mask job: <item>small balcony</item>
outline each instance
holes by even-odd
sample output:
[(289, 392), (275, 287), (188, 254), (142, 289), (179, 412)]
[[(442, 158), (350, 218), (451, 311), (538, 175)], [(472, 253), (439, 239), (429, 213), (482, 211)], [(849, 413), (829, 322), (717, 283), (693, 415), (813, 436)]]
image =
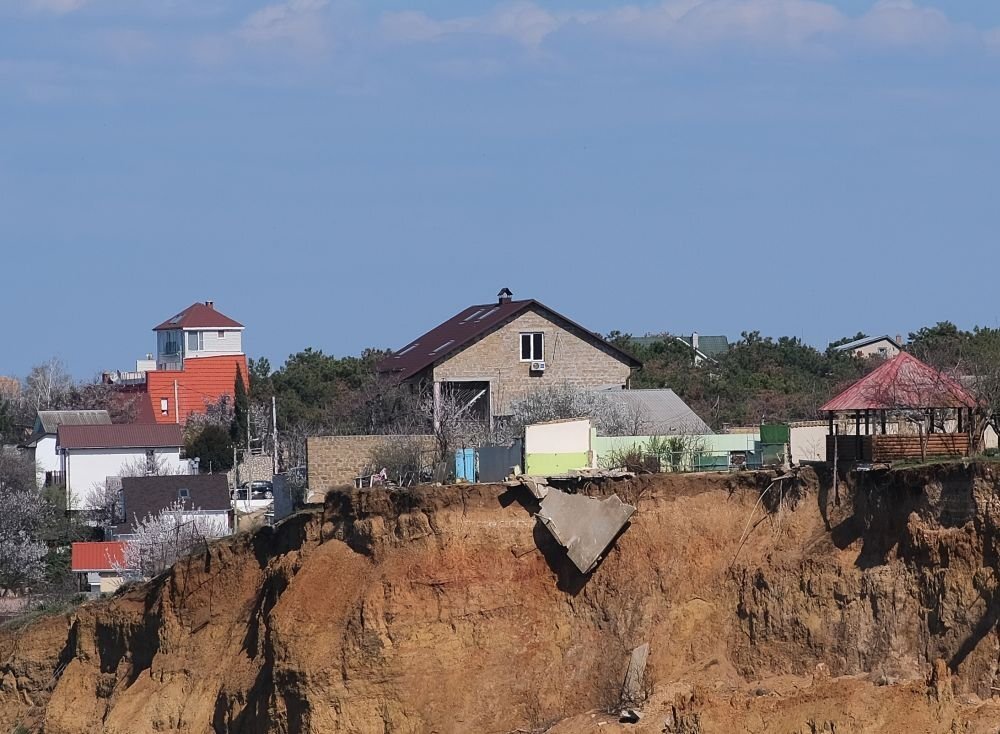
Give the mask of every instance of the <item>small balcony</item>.
[(103, 383), (114, 385), (126, 385), (130, 386), (143, 385), (146, 383), (146, 372), (132, 371), (125, 371), (116, 370), (116, 371), (103, 373), (102, 377)]

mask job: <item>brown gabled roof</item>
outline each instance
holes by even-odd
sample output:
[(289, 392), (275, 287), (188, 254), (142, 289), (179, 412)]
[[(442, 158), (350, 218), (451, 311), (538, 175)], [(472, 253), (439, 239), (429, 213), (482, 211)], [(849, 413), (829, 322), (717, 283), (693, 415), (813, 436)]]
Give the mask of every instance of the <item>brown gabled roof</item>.
[(236, 321), (215, 310), (214, 306), (203, 303), (195, 303), (174, 316), (155, 327), (153, 331), (180, 329), (196, 329), (201, 328), (210, 329), (233, 328), (243, 328), (243, 325)]
[[(134, 532), (134, 521), (145, 519), (147, 515), (156, 515), (176, 501), (181, 500), (185, 510), (196, 510), (217, 512), (231, 510), (231, 498), (227, 476), (223, 474), (202, 474), (198, 475), (174, 475), (122, 478), (122, 494), (124, 510), (124, 524), (117, 526), (116, 533), (125, 534)], [(186, 489), (187, 499), (181, 497), (181, 489)]]
[(66, 449), (152, 448), (170, 448), (184, 446), (182, 427), (178, 424), (115, 424), (113, 425), (63, 425), (58, 427), (57, 436), (57, 446)]
[(402, 380), (407, 380), (525, 312), (535, 308), (566, 324), (585, 338), (598, 343), (631, 367), (641, 367), (639, 360), (604, 340), (601, 336), (590, 331), (534, 299), (471, 306), (419, 337), (379, 363), (378, 372), (395, 374)]
[(871, 409), (919, 409), (972, 408), (977, 406), (976, 399), (956, 381), (905, 352), (900, 353), (850, 386), (821, 407), (821, 412), (836, 412)]

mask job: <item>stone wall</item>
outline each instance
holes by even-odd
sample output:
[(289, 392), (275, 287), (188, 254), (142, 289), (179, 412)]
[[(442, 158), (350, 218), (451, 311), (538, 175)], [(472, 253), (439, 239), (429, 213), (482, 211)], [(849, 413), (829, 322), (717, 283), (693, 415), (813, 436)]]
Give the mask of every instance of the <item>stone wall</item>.
[[(563, 321), (551, 317), (534, 308), (522, 314), (506, 325), (486, 335), (435, 367), (433, 377), (434, 381), (490, 381), (492, 411), (494, 415), (507, 415), (511, 402), (521, 399), (531, 392), (545, 386), (567, 384), (582, 388), (627, 384), (631, 369), (612, 349), (587, 337), (582, 331)], [(543, 332), (546, 372), (536, 374), (529, 372), (529, 363), (520, 361), (520, 333)]]
[(426, 443), (426, 451), (431, 452), (435, 450), (435, 438), (430, 435), (407, 436), (365, 435), (354, 436), (321, 436), (307, 438), (307, 456), (309, 487), (311, 492), (324, 492), (330, 488), (346, 484), (353, 484), (355, 479), (368, 465), (372, 450), (386, 440), (401, 439), (411, 439)]

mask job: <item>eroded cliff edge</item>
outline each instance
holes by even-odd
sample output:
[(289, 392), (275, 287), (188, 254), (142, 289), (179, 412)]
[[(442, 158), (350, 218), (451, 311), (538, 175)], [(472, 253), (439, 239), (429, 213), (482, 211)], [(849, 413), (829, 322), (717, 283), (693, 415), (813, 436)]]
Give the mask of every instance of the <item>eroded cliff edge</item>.
[(581, 577), (535, 518), (528, 493), (492, 485), (331, 492), (323, 508), (304, 512), (277, 527), (215, 544), (143, 587), (0, 637), (0, 725), (55, 732), (458, 732), (557, 731), (614, 730), (598, 712), (616, 705), (629, 654), (638, 643), (650, 642), (647, 715), (634, 731), (878, 731), (905, 725), (929, 731), (976, 731), (1000, 719), (1000, 709), (989, 701), (998, 683), (997, 521), (1000, 516), (1000, 485), (992, 465), (970, 464), (861, 475), (839, 488), (839, 505), (829, 479), (806, 470), (760, 499), (773, 477), (764, 473), (647, 476), (589, 486), (590, 494), (616, 493), (639, 508), (630, 525), (591, 576)]

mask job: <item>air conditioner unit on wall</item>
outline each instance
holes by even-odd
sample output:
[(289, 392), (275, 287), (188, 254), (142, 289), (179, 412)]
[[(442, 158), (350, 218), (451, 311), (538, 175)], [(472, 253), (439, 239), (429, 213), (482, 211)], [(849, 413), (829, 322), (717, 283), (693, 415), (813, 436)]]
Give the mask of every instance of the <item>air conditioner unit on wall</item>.
[(537, 372), (544, 372), (546, 368), (546, 363), (543, 361), (532, 361), (530, 364), (530, 371)]

